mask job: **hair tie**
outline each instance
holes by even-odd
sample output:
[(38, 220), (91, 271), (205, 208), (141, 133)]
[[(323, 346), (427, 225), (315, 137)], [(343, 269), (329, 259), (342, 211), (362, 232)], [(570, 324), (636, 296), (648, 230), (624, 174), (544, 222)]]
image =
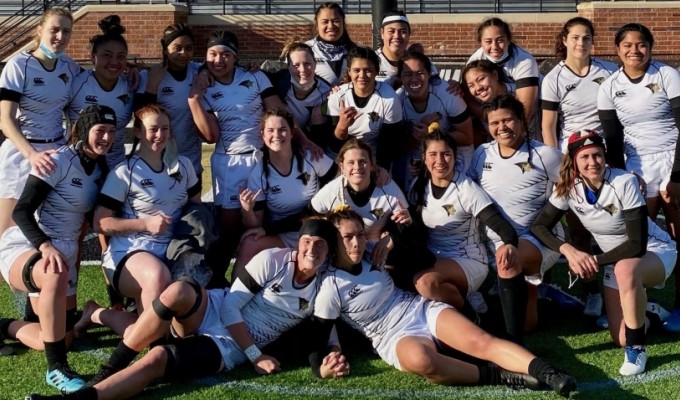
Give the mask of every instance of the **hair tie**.
[(428, 134), (433, 134), (440, 129), (440, 126), (438, 122), (432, 122), (428, 127)]
[(349, 205), (345, 204), (340, 204), (333, 208), (332, 213), (339, 213), (348, 211), (351, 209)]

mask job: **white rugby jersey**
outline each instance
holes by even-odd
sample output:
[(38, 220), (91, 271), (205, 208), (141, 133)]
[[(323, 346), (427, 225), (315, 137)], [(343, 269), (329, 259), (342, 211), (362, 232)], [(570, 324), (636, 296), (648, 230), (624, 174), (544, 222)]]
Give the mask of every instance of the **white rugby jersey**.
[(418, 295), (396, 288), (391, 277), (382, 267), (374, 266), (367, 260), (362, 260), (361, 265), (361, 271), (356, 275), (341, 269), (330, 267), (322, 279), (321, 287), (314, 304), (314, 316), (329, 320), (341, 319), (368, 338), (375, 349), (381, 349), (381, 345), (387, 345), (392, 337), (399, 334), (402, 329), (416, 318), (414, 314), (417, 305), (421, 299)]
[[(316, 37), (307, 41), (306, 44), (310, 46), (314, 54), (315, 60), (316, 62), (315, 75), (322, 77), (325, 80), (332, 85), (339, 85), (347, 72), (347, 60), (346, 56), (337, 62), (331, 63), (327, 61), (326, 56), (323, 51), (320, 50), (318, 37)], [(336, 74), (336, 71), (332, 65), (332, 64), (340, 63), (339, 71)]]
[(147, 232), (140, 232), (125, 236), (111, 236), (111, 248), (120, 249), (129, 248), (135, 239), (168, 244), (172, 238), (174, 223), (181, 217), (182, 209), (189, 199), (188, 191), (197, 184), (198, 180), (191, 163), (185, 156), (179, 156), (179, 172), (181, 176), (178, 180), (170, 176), (166, 170), (154, 171), (140, 156), (134, 155), (129, 159), (122, 162), (109, 173), (100, 193), (122, 203), (122, 210), (118, 218), (127, 219), (142, 219), (161, 214), (172, 218), (172, 224), (163, 234), (153, 235)]
[[(510, 44), (508, 50), (510, 54), (508, 58), (504, 61), (495, 64), (503, 69), (506, 77), (511, 83), (516, 84), (517, 88), (529, 86), (538, 86), (539, 71), (537, 63), (535, 59), (531, 54), (515, 44)], [(468, 64), (472, 61), (486, 59), (482, 48), (480, 48), (470, 56), (467, 62)], [(528, 84), (535, 80), (536, 84)]]
[(297, 157), (293, 157), (291, 161), (291, 171), (286, 175), (281, 174), (272, 164), (268, 165), (269, 175), (267, 179), (263, 170), (264, 166), (262, 162), (257, 163), (249, 177), (248, 188), (255, 192), (262, 190), (256, 201), (266, 201), (267, 215), (270, 221), (276, 221), (298, 213), (307, 207), (311, 199), (320, 189), (319, 177), (324, 176), (332, 167), (333, 161), (325, 155), (314, 161), (310, 153), (306, 152), (303, 159), (302, 172), (300, 172)]
[[(183, 155), (190, 159), (196, 172), (200, 173), (203, 169), (201, 163), (201, 141), (194, 123), (192, 114), (188, 106), (188, 99), (192, 84), (201, 64), (192, 62), (188, 64), (186, 76), (183, 81), (178, 81), (167, 71), (158, 86), (157, 97), (158, 104), (166, 110), (170, 116), (171, 132), (177, 144), (179, 154)], [(148, 83), (148, 70), (140, 71), (140, 83), (137, 93), (144, 94)]]
[[(579, 179), (566, 197), (556, 197), (554, 193), (550, 198), (550, 203), (561, 210), (571, 209), (580, 220), (593, 237), (603, 252), (609, 251), (628, 240), (623, 211), (638, 208), (646, 205), (645, 199), (640, 192), (638, 179), (632, 174), (622, 170), (606, 168), (603, 185), (594, 204), (590, 204), (586, 199), (584, 183)], [(670, 236), (658, 226), (655, 222), (648, 218), (648, 247), (654, 247), (658, 244), (663, 243), (667, 244), (671, 242)]]
[[(378, 73), (376, 77), (376, 80), (381, 82), (386, 81), (393, 77), (397, 75), (398, 71), (398, 62), (392, 62), (386, 57), (382, 51), (382, 47), (376, 51), (376, 53), (380, 60), (380, 64)], [(430, 75), (434, 75), (438, 74), (437, 68), (432, 63), (431, 65)]]
[(63, 117), (65, 108), (70, 98), (71, 85), (80, 68), (72, 59), (65, 55), (59, 56), (52, 71), (46, 70), (40, 62), (29, 52), (21, 52), (9, 60), (2, 70), (0, 77), (0, 99), (18, 102), (18, 125), (25, 138), (39, 140), (50, 140), (64, 137)]
[(562, 61), (551, 70), (542, 81), (541, 90), (542, 109), (558, 112), (558, 138), (567, 139), (575, 132), (587, 129), (601, 132), (601, 125), (597, 111), (597, 94), (602, 83), (618, 69), (617, 64), (596, 58), (591, 58), (589, 70), (585, 76), (579, 76)]
[(46, 177), (31, 170), (31, 175), (35, 176), (53, 187), (35, 213), (40, 227), (48, 237), (68, 240), (78, 240), (86, 213), (92, 210), (95, 204), (97, 195), (102, 182), (102, 172), (97, 165), (93, 172), (89, 175), (84, 171), (78, 154), (72, 147), (64, 146), (51, 156), (56, 166), (55, 171)]
[(121, 74), (114, 88), (111, 91), (103, 89), (96, 79), (93, 70), (87, 70), (80, 73), (73, 81), (71, 100), (68, 109), (70, 122), (75, 123), (81, 110), (91, 105), (104, 105), (110, 107), (115, 111), (117, 120), (116, 127), (116, 136), (110, 151), (106, 155), (108, 165), (112, 168), (124, 160), (125, 156), (125, 130), (132, 116), (134, 92), (130, 90), (125, 74)]
[[(528, 151), (526, 142), (511, 156), (507, 158), (500, 156), (497, 142), (482, 144), (475, 152), (468, 173), (471, 178), (480, 185), (496, 205), (503, 216), (515, 229), (519, 235), (530, 234), (530, 227), (540, 210), (551, 195), (554, 184), (559, 181), (559, 169), (561, 164), (562, 156), (560, 151), (535, 140), (531, 140), (531, 164), (528, 163)], [(502, 240), (493, 230), (487, 229), (487, 236), (495, 242)]]
[(214, 114), (217, 119), (220, 131), (220, 135), (215, 146), (215, 152), (223, 154), (239, 154), (251, 152), (262, 147), (263, 143), (259, 131), (261, 117), (264, 111), (263, 102), (261, 95), (266, 89), (271, 88), (271, 83), (262, 71), (250, 72), (240, 67), (235, 67), (232, 82), (226, 85), (215, 80), (214, 85), (208, 88), (206, 93), (203, 97), (203, 107), (209, 112)]
[(387, 222), (394, 211), (399, 209), (399, 202), (404, 207), (408, 206), (405, 196), (394, 181), (392, 180), (382, 187), (375, 187), (367, 204), (360, 207), (353, 202), (346, 189), (344, 176), (339, 176), (327, 184), (312, 198), (311, 203), (312, 208), (320, 214), (324, 214), (332, 210), (337, 206), (343, 204), (347, 205), (361, 216), (367, 229), (367, 234), (369, 241), (367, 247), (367, 251), (371, 252), (377, 240), (373, 239), (372, 233), (378, 233), (382, 231), (384, 226)]
[(366, 107), (358, 107), (354, 101), (353, 90), (353, 84), (351, 83), (341, 85), (338, 91), (329, 95), (328, 100), (328, 115), (332, 117), (339, 117), (340, 113), (340, 103), (343, 102), (346, 108), (355, 107), (360, 115), (348, 129), (348, 135), (362, 140), (371, 147), (374, 155), (377, 154), (377, 146), (379, 134), (383, 124), (391, 124), (396, 123), (402, 120), (402, 108), (401, 103), (394, 90), (390, 85), (380, 82), (376, 82), (374, 90), (365, 106)]
[(455, 180), (451, 182), (443, 195), (440, 199), (435, 198), (432, 193), (431, 180), (425, 187), (424, 198), (425, 202), (420, 213), (424, 223), (429, 228), (428, 247), (433, 253), (452, 258), (457, 257), (472, 259), (483, 263), (487, 263), (486, 249), (482, 242), (478, 228), (479, 223), (476, 217), (482, 210), (493, 203), (485, 192), (467, 176), (457, 173)]
[(598, 96), (598, 110), (615, 110), (619, 120), (623, 126), (625, 150), (626, 156), (652, 154), (669, 151), (674, 151), (679, 132), (675, 124), (669, 99), (680, 97), (680, 74), (676, 69), (652, 59), (645, 74), (639, 79), (631, 80), (624, 72), (622, 68), (617, 71), (609, 78), (602, 83)]
[(224, 306), (221, 310), (220, 318), (226, 327), (240, 322), (244, 322), (251, 336), (259, 348), (272, 342), (282, 334), (312, 315), (314, 303), (318, 290), (317, 276), (302, 287), (296, 284), (293, 279), (296, 266), (297, 251), (289, 248), (265, 249), (254, 257), (246, 264), (245, 269), (249, 276), (262, 289), (255, 293), (251, 292), (246, 283), (237, 278), (226, 296)]
[[(443, 132), (448, 132), (450, 128), (450, 123), (449, 118), (457, 118), (467, 110), (467, 106), (462, 97), (448, 93), (448, 83), (441, 81), (438, 83), (430, 83), (426, 109), (422, 112), (418, 112), (411, 103), (406, 90), (400, 88), (397, 92), (402, 104), (403, 114), (403, 119), (409, 123), (409, 125), (418, 123), (426, 116), (434, 113), (438, 113), (442, 116), (439, 120), (440, 128)], [(465, 146), (459, 146), (457, 150), (457, 155), (467, 163), (471, 159), (474, 149), (472, 144)]]
[(284, 100), (288, 107), (288, 109), (294, 117), (296, 124), (300, 127), (306, 127), (310, 126), (311, 115), (314, 108), (321, 105), (326, 101), (331, 88), (330, 84), (322, 78), (316, 77), (314, 87), (311, 92), (301, 99), (296, 96), (292, 84), (289, 89)]

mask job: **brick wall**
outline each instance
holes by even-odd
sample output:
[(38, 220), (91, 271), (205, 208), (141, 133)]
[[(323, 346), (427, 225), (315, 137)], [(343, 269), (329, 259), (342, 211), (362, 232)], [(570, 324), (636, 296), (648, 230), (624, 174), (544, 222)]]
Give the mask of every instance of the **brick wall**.
[[(192, 26), (197, 39), (196, 55), (200, 57), (205, 51), (205, 43), (210, 32), (220, 29), (229, 29), (236, 33), (241, 43), (240, 57), (259, 59), (278, 57), (283, 44), (287, 38), (297, 35), (307, 39), (312, 33), (312, 15), (280, 16), (188, 16), (186, 8), (172, 5), (88, 6), (76, 15), (76, 23), (68, 53), (77, 59), (89, 59), (89, 38), (98, 33), (97, 21), (113, 12), (119, 14), (125, 27), (131, 55), (146, 58), (160, 58), (159, 38), (164, 27), (172, 23), (187, 22)], [(536, 55), (550, 55), (553, 51), (555, 36), (565, 21), (572, 17), (579, 15), (592, 19), (596, 26), (595, 55), (614, 55), (613, 36), (617, 28), (628, 22), (640, 22), (651, 28), (656, 40), (654, 51), (663, 58), (680, 58), (680, 2), (663, 1), (659, 2), (624, 2), (593, 2), (580, 4), (577, 13), (544, 14), (504, 14), (500, 16), (511, 24), (515, 41), (520, 45)], [(410, 16), (412, 27), (412, 41), (422, 43), (429, 55), (453, 56), (467, 56), (477, 48), (476, 25), (489, 16), (476, 14), (424, 14)], [(351, 36), (356, 42), (371, 45), (370, 15), (348, 15), (347, 26)]]

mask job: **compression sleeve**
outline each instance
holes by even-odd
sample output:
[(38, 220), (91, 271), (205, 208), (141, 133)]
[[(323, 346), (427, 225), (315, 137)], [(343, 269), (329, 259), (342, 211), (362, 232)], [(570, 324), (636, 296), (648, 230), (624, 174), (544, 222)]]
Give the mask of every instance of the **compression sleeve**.
[(603, 136), (606, 142), (607, 154), (607, 163), (611, 166), (617, 168), (625, 169), (624, 153), (623, 128), (616, 114), (616, 110), (599, 110), (598, 112), (603, 131)]
[(541, 210), (531, 226), (531, 233), (538, 238), (541, 242), (552, 250), (559, 253), (560, 248), (565, 242), (560, 239), (553, 234), (552, 230), (566, 212), (566, 210), (559, 209), (549, 202), (547, 202)]
[(336, 321), (315, 317), (307, 327), (306, 335), (309, 340), (309, 350), (308, 359), (313, 373), (317, 378), (321, 378), (321, 373), (320, 369), (324, 358), (329, 352), (328, 341)]
[(477, 217), (485, 225), (499, 235), (503, 243), (512, 245), (516, 247), (518, 246), (518, 237), (517, 233), (510, 223), (501, 215), (493, 204), (491, 204), (481, 210)]
[[(680, 140), (676, 142), (674, 162), (673, 164), (671, 176), (671, 182), (680, 183)], [(670, 102), (675, 123), (676, 127), (680, 132), (680, 97), (676, 97), (671, 99), (670, 98)]]
[(637, 208), (629, 209), (623, 211), (628, 239), (624, 242), (608, 252), (596, 255), (598, 264), (603, 265), (613, 264), (623, 259), (640, 257), (646, 253), (648, 236), (648, 219), (647, 206), (644, 205)]
[(26, 185), (12, 213), (12, 218), (24, 235), (37, 250), (42, 243), (51, 240), (39, 226), (35, 216), (35, 212), (45, 199), (49, 192), (54, 189), (48, 183), (33, 175), (29, 175)]

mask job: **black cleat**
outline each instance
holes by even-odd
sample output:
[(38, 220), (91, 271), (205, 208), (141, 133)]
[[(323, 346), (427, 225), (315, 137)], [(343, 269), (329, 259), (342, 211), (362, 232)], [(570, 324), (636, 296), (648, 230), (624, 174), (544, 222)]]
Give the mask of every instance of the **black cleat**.
[(85, 384), (85, 387), (89, 388), (105, 380), (111, 376), (119, 371), (119, 370), (107, 364), (102, 364), (99, 371)]
[(557, 370), (553, 369), (543, 376), (541, 378), (545, 384), (546, 384), (551, 388), (558, 394), (566, 398), (569, 398), (570, 394), (577, 389), (577, 384), (574, 378), (567, 374)]
[(0, 356), (6, 356), (14, 354), (14, 349), (13, 347), (6, 344), (4, 342), (1, 338), (0, 341)]
[(539, 380), (531, 375), (519, 373), (512, 372), (499, 368), (501, 383), (504, 385), (509, 387), (514, 390), (528, 389), (533, 390), (539, 390), (543, 389), (543, 386)]

